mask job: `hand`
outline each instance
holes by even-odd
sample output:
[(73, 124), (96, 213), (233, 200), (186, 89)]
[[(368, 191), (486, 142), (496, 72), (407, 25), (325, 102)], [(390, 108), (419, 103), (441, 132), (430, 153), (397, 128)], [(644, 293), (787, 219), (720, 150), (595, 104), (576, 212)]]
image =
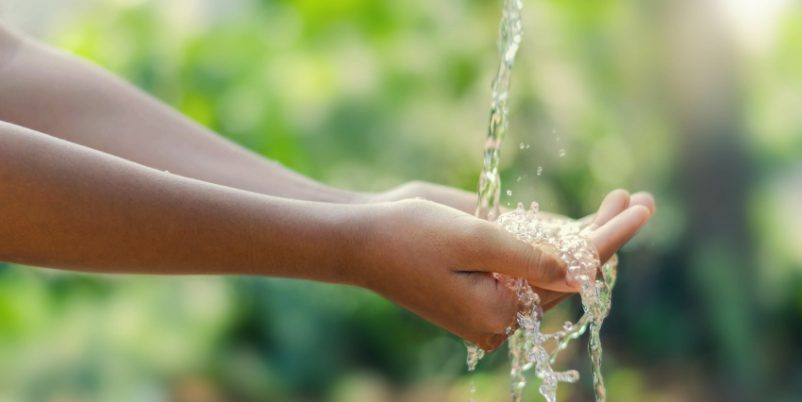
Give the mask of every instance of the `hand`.
[(518, 309), (516, 296), (491, 274), (497, 272), (516, 277), (524, 277), (537, 286), (559, 290), (570, 290), (565, 283), (565, 266), (557, 257), (520, 241), (493, 223), (476, 218), (471, 215), (433, 202), (421, 200), (408, 200), (370, 205), (356, 220), (354, 230), (360, 234), (355, 242), (358, 246), (351, 257), (355, 264), (353, 283), (374, 291), (459, 336), (487, 349), (494, 349), (506, 339), (505, 329), (514, 324), (515, 315)]
[[(365, 214), (360, 225), (362, 247), (357, 253), (361, 285), (377, 292), (414, 312), (485, 349), (494, 349), (506, 339), (505, 330), (512, 325), (518, 308), (515, 296), (490, 274), (494, 272), (527, 279), (541, 294), (544, 305), (549, 308), (577, 290), (565, 282), (565, 266), (558, 258), (548, 252), (519, 241), (496, 225), (460, 211), (422, 200), (410, 200), (401, 202), (376, 204), (371, 213)], [(645, 196), (636, 196), (637, 205), (630, 206), (629, 194), (619, 189), (607, 197), (591, 223), (597, 226), (592, 239), (603, 259), (607, 259), (645, 223), (651, 213)]]
[[(407, 183), (385, 192), (374, 195), (370, 200), (376, 202), (418, 198), (433, 201), (472, 214), (476, 211), (477, 194), (445, 186), (424, 182), (416, 181)], [(600, 228), (612, 219), (630, 207), (639, 206), (645, 207), (651, 216), (655, 211), (655, 202), (650, 193), (640, 192), (630, 195), (624, 190), (617, 190), (608, 194), (603, 201), (598, 212), (581, 219), (580, 222)], [(630, 212), (632, 214), (616, 220), (615, 225), (605, 229), (594, 237), (594, 244), (599, 248), (614, 250), (601, 261), (605, 261), (639, 230), (640, 225), (636, 225), (639, 212)], [(540, 296), (544, 310), (549, 310), (574, 293), (557, 292), (539, 288), (535, 285), (535, 289)], [(610, 244), (605, 244), (609, 230), (623, 232), (617, 239), (610, 238)]]
[(408, 199), (420, 198), (448, 206), (473, 215), (475, 213), (477, 202), (477, 194), (446, 186), (420, 181), (413, 181), (401, 185), (387, 191), (369, 196), (368, 202), (380, 202), (397, 201)]
[[(581, 223), (590, 226), (593, 230), (592, 241), (598, 252), (602, 262), (606, 262), (619, 248), (635, 235), (655, 211), (655, 202), (651, 194), (645, 192), (641, 192), (630, 195), (624, 190), (615, 190), (607, 195), (601, 204), (597, 213), (580, 219)], [(557, 292), (550, 290), (535, 288), (536, 292), (540, 295), (542, 306), (545, 312), (575, 293)]]

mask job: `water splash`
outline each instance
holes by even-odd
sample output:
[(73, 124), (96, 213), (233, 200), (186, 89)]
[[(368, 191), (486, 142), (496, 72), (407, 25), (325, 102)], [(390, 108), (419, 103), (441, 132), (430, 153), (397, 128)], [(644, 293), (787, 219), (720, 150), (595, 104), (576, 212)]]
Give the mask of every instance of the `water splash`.
[(485, 146), (482, 172), (480, 176), (478, 192), (479, 200), (476, 212), (477, 216), (484, 219), (493, 220), (499, 215), (499, 201), (501, 186), (499, 170), (500, 153), (502, 142), (509, 127), (508, 117), (509, 113), (508, 101), (511, 78), (511, 71), (522, 39), (523, 31), (521, 16), (523, 5), (523, 0), (504, 0), (498, 45), (501, 57), (498, 69), (492, 85), (492, 93), (489, 124)]
[[(601, 371), (602, 349), (600, 339), (600, 329), (611, 308), (611, 293), (616, 280), (617, 258), (615, 257), (600, 267), (599, 258), (590, 241), (590, 229), (566, 218), (540, 214), (536, 202), (527, 210), (520, 203), (514, 211), (501, 215), (496, 221), (502, 228), (528, 244), (555, 250), (568, 267), (566, 281), (579, 289), (584, 313), (576, 323), (566, 322), (559, 331), (548, 333), (542, 331), (543, 310), (540, 297), (524, 279), (497, 275), (498, 279), (515, 292), (519, 300), (519, 311), (516, 318), (518, 328), (509, 339), (509, 349), (512, 381), (511, 394), (513, 401), (520, 402), (527, 383), (526, 372), (533, 369), (540, 382), (539, 393), (549, 402), (556, 402), (558, 383), (575, 383), (580, 377), (576, 370), (556, 371), (553, 366), (560, 352), (566, 349), (568, 344), (590, 330), (589, 350), (592, 366), (595, 399), (600, 402), (606, 401), (606, 392)], [(469, 370), (473, 370), (485, 352), (470, 344), (468, 358)], [(596, 278), (600, 270), (601, 276)]]
[[(580, 337), (590, 328), (589, 349), (593, 368), (594, 392), (598, 402), (605, 402), (606, 394), (601, 373), (601, 359), (602, 351), (599, 333), (603, 321), (609, 313), (611, 292), (615, 281), (617, 262), (615, 257), (601, 267), (598, 256), (589, 239), (589, 230), (568, 219), (545, 216), (539, 213), (536, 202), (527, 210), (521, 205), (513, 212), (500, 215), (499, 203), (501, 188), (499, 168), (501, 146), (509, 125), (509, 111), (508, 102), (512, 69), (523, 35), (522, 16), (523, 0), (504, 0), (498, 45), (501, 58), (493, 84), (490, 117), (478, 190), (479, 199), (475, 216), (494, 221), (519, 239), (535, 246), (553, 247), (568, 267), (567, 280), (579, 288), (584, 313), (577, 323), (566, 322), (560, 331), (545, 334), (541, 330), (543, 314), (540, 297), (524, 279), (497, 276), (504, 284), (513, 289), (518, 297), (520, 306), (516, 319), (519, 328), (509, 337), (512, 385), (512, 400), (520, 402), (527, 382), (525, 373), (534, 368), (535, 374), (541, 381), (539, 391), (548, 402), (556, 402), (557, 385), (562, 382), (573, 383), (580, 378), (576, 370), (556, 371), (552, 367), (558, 354), (566, 348), (569, 342)], [(469, 371), (473, 371), (485, 353), (477, 345), (467, 344), (468, 350), (467, 362)], [(471, 383), (471, 401), (475, 395), (475, 385)], [(561, 148), (559, 157), (565, 157), (565, 151)], [(542, 166), (536, 174), (542, 174)], [(596, 277), (600, 269), (601, 277)]]
[[(594, 390), (597, 401), (605, 401), (606, 395), (601, 370), (602, 349), (599, 334), (603, 321), (609, 313), (611, 304), (611, 293), (615, 280), (617, 261), (615, 257), (601, 267), (598, 256), (590, 241), (590, 229), (568, 219), (539, 214), (537, 204), (533, 203), (527, 211), (521, 203), (516, 210), (499, 216), (497, 224), (526, 243), (555, 250), (568, 267), (566, 281), (579, 289), (584, 313), (577, 323), (566, 322), (561, 330), (551, 333), (544, 333), (541, 328), (543, 313), (540, 297), (524, 279), (499, 276), (503, 283), (515, 291), (519, 299), (520, 309), (517, 318), (519, 328), (509, 340), (512, 384), (512, 399), (516, 402), (520, 401), (527, 382), (525, 372), (533, 368), (541, 382), (539, 391), (548, 402), (556, 402), (558, 384), (562, 382), (573, 383), (579, 379), (579, 374), (576, 370), (555, 371), (553, 365), (559, 353), (565, 349), (570, 341), (579, 338), (590, 328), (589, 350), (593, 368)], [(602, 274), (600, 278), (595, 278), (600, 267)]]
[[(498, 47), (500, 55), (500, 61), (496, 75), (493, 81), (489, 122), (483, 160), (483, 166), (480, 176), (478, 188), (479, 199), (475, 215), (481, 219), (494, 220), (499, 214), (499, 204), (501, 188), (501, 181), (499, 173), (500, 152), (503, 139), (509, 126), (508, 118), (509, 114), (508, 101), (511, 78), (511, 71), (522, 39), (523, 31), (522, 16), (523, 0), (504, 0), (499, 33)], [(469, 371), (473, 371), (480, 359), (484, 356), (484, 352), (477, 345), (467, 344), (468, 356), (467, 361)]]

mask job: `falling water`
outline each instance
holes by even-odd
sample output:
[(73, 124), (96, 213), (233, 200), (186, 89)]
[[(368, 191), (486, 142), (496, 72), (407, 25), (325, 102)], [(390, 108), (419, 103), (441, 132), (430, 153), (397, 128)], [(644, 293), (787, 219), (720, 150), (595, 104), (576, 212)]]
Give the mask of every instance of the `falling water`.
[[(484, 151), (483, 168), (480, 176), (478, 189), (479, 199), (476, 211), (476, 216), (491, 221), (498, 217), (501, 183), (499, 172), (500, 152), (503, 139), (509, 126), (508, 119), (509, 113), (508, 100), (511, 77), (511, 71), (522, 39), (523, 29), (521, 14), (523, 6), (523, 0), (504, 0), (499, 35), (498, 48), (501, 56), (497, 72), (492, 84), (492, 92), (489, 123)], [(477, 346), (469, 344), (467, 362), (469, 371), (474, 371), (478, 362), (484, 355), (484, 351)]]
[[(524, 279), (498, 276), (506, 285), (515, 291), (519, 299), (520, 310), (517, 317), (518, 329), (509, 340), (513, 401), (521, 401), (526, 382), (525, 372), (533, 368), (541, 383), (539, 390), (547, 401), (556, 402), (557, 385), (561, 382), (573, 383), (580, 379), (576, 370), (556, 371), (552, 366), (558, 354), (567, 347), (568, 342), (581, 336), (590, 328), (589, 350), (593, 369), (594, 390), (597, 402), (605, 401), (605, 390), (601, 372), (601, 358), (602, 350), (599, 334), (602, 323), (609, 313), (611, 302), (611, 293), (615, 280), (617, 261), (615, 257), (601, 267), (595, 249), (590, 242), (590, 228), (565, 218), (544, 215), (539, 213), (537, 204), (533, 203), (527, 211), (521, 203), (516, 210), (501, 215), (496, 222), (507, 231), (526, 243), (555, 250), (568, 268), (566, 276), (567, 282), (579, 288), (584, 314), (576, 323), (566, 322), (560, 331), (545, 334), (541, 329), (543, 313), (538, 295)], [(600, 278), (595, 277), (600, 268), (602, 273)]]
[[(536, 202), (527, 210), (521, 205), (514, 211), (501, 215), (499, 205), (501, 186), (499, 167), (501, 146), (509, 125), (509, 111), (508, 102), (512, 67), (522, 39), (523, 29), (521, 16), (523, 0), (504, 0), (499, 38), (500, 63), (492, 87), (490, 118), (478, 191), (479, 197), (476, 216), (496, 222), (519, 239), (535, 246), (548, 246), (557, 251), (568, 268), (567, 280), (579, 288), (584, 313), (577, 323), (566, 322), (561, 330), (553, 333), (542, 333), (541, 328), (543, 313), (539, 296), (523, 278), (497, 277), (517, 293), (520, 307), (517, 317), (518, 328), (509, 339), (512, 385), (512, 400), (520, 402), (527, 382), (525, 373), (533, 368), (541, 383), (539, 391), (548, 402), (556, 402), (557, 385), (561, 382), (575, 383), (580, 377), (576, 370), (556, 371), (551, 367), (560, 351), (565, 349), (570, 341), (579, 338), (590, 328), (589, 350), (592, 363), (595, 395), (598, 402), (605, 402), (606, 394), (601, 373), (601, 359), (602, 351), (599, 333), (603, 321), (609, 313), (611, 292), (615, 281), (617, 262), (615, 257), (600, 267), (599, 259), (589, 239), (590, 229), (564, 218), (547, 217), (539, 213)], [(473, 371), (485, 352), (474, 345), (468, 344), (468, 371)], [(471, 384), (472, 398), (476, 387)], [(601, 271), (601, 278), (597, 278), (597, 271)], [(538, 176), (543, 172), (538, 167)], [(560, 157), (566, 153), (561, 149)]]
[(508, 118), (509, 114), (508, 101), (511, 76), (511, 71), (522, 39), (523, 29), (521, 15), (523, 4), (522, 0), (504, 0), (498, 45), (501, 57), (497, 73), (493, 81), (489, 124), (485, 146), (482, 172), (480, 177), (478, 190), (479, 198), (476, 215), (482, 219), (494, 220), (499, 214), (499, 203), (501, 184), (499, 173), (500, 152), (503, 139), (509, 126)]

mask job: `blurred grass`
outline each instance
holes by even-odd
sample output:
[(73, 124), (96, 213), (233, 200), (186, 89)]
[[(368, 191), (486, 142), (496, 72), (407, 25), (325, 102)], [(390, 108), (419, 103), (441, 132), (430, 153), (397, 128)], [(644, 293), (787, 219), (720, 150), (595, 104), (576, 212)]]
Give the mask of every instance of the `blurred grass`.
[[(537, 199), (544, 208), (578, 216), (592, 210), (606, 190), (615, 187), (646, 189), (656, 193), (661, 210), (650, 227), (623, 253), (620, 285), (604, 335), (609, 393), (615, 401), (790, 401), (802, 394), (802, 256), (799, 252), (802, 196), (802, 6), (788, 1), (775, 14), (753, 13), (743, 2), (692, 2), (543, 0), (526, 2), (526, 36), (513, 82), (513, 126), (504, 151), (505, 204)], [(247, 147), (324, 182), (360, 190), (383, 189), (407, 180), (430, 180), (472, 190), (478, 174), (495, 52), (499, 1), (417, 0), (110, 1), (85, 0), (52, 9), (41, 6), (42, 39), (108, 68), (196, 120)], [(97, 277), (5, 266), (0, 279), (0, 401), (194, 400), (293, 401), (468, 400), (461, 342), (374, 295), (361, 290), (294, 281), (259, 279)], [(503, 400), (508, 386), (505, 357), (502, 351), (489, 357), (475, 377), (481, 400)], [(763, 26), (767, 40), (756, 44), (750, 28), (753, 15), (775, 18)], [(581, 386), (561, 391), (564, 400), (590, 400), (587, 374)], [(567, 366), (589, 368), (583, 351), (574, 349)], [(578, 306), (569, 304), (554, 314), (555, 323), (576, 313)]]

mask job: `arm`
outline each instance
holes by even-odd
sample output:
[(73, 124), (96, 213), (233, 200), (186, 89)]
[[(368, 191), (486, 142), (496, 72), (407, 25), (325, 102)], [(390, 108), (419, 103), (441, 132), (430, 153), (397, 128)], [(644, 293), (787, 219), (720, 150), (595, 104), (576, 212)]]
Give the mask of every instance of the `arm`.
[[(564, 267), (554, 256), (514, 239), (494, 225), (457, 210), (426, 201), (386, 202), (359, 206), (297, 201), (256, 194), (262, 192), (281, 196), (346, 202), (349, 194), (321, 186), (286, 170), (265, 173), (256, 181), (250, 167), (264, 161), (206, 132), (196, 143), (187, 130), (186, 143), (169, 134), (157, 135), (158, 125), (142, 124), (143, 133), (125, 126), (139, 121), (125, 114), (153, 119), (173, 113), (108, 76), (104, 87), (79, 74), (65, 78), (58, 69), (72, 70), (67, 64), (52, 70), (42, 68), (42, 63), (54, 62), (45, 52), (0, 31), (0, 114), (12, 121), (31, 119), (31, 126), (71, 128), (60, 135), (77, 142), (85, 137), (93, 148), (130, 154), (127, 158), (146, 163), (157, 155), (155, 167), (226, 185), (222, 186), (172, 175), (14, 125), (0, 123), (0, 260), (83, 271), (176, 274), (252, 274), (291, 277), (353, 284), (371, 289), (461, 336), (490, 349), (505, 339), (503, 331), (514, 319), (516, 299), (488, 273), (496, 272), (527, 279), (535, 286), (557, 292), (573, 291), (564, 282)], [(594, 232), (594, 242), (601, 255), (610, 255), (644, 224), (651, 211), (637, 204), (617, 212)], [(144, 108), (132, 110), (104, 92), (118, 88), (130, 92)], [(159, 154), (166, 146), (198, 148), (176, 156)], [(45, 76), (31, 75), (24, 71), (26, 57), (32, 58)], [(158, 148), (142, 144), (155, 154), (137, 151), (140, 135), (159, 144)], [(176, 132), (191, 124), (173, 115)], [(49, 103), (47, 93), (75, 101)], [(87, 102), (82, 98), (84, 89), (100, 98)], [(275, 179), (279, 186), (258, 190)], [(79, 70), (91, 68), (73, 60)]]
[(345, 221), (351, 220), (356, 208), (348, 205), (337, 206), (265, 196), (164, 173), (106, 154), (16, 126), (0, 123), (0, 245), (0, 260), (42, 266), (88, 271), (124, 273), (175, 274), (255, 274), (345, 282), (343, 255), (348, 248), (349, 234)]
[(12, 33), (0, 26), (0, 119), (133, 161), (157, 169), (217, 184), (270, 195), (303, 200), (346, 203), (362, 200), (363, 196), (357, 193), (331, 188), (285, 168), (275, 162), (267, 160), (221, 137), (188, 119), (128, 84), (95, 66)]
[(190, 120), (126, 83), (97, 67), (13, 34), (0, 25), (0, 103), (0, 119), (43, 132), (160, 170), (166, 170), (179, 175), (239, 189), (293, 199), (342, 203), (395, 201), (420, 197), (473, 214), (476, 206), (476, 194), (423, 182), (412, 182), (380, 194), (366, 194), (342, 190), (326, 186), (253, 153), (221, 137)]
[(454, 209), (427, 201), (409, 201), (363, 205), (333, 204), (291, 200), (252, 193), (169, 174), (14, 125), (0, 123), (0, 261), (93, 272), (165, 274), (247, 274), (299, 278), (361, 286), (380, 294), (460, 336), (491, 349), (505, 338), (503, 331), (513, 320), (516, 309), (515, 297), (489, 273), (496, 272), (527, 278), (538, 286), (567, 291), (564, 265), (554, 256), (517, 240), (496, 226)]

